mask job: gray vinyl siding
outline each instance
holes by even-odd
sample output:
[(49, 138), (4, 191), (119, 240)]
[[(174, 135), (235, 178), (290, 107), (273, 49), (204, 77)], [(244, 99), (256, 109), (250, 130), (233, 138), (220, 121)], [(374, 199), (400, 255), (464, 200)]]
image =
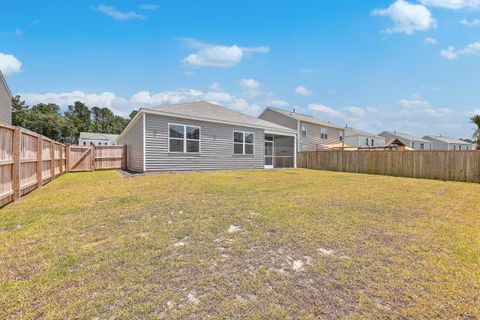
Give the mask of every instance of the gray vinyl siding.
[(128, 170), (142, 172), (144, 169), (144, 150), (143, 119), (143, 115), (140, 115), (135, 121), (129, 129), (123, 136), (118, 139), (117, 144), (127, 146), (127, 166)]
[[(341, 143), (340, 136), (343, 131), (339, 129), (325, 126), (318, 125), (300, 121), (299, 144), (299, 151), (313, 151), (319, 149), (326, 149), (325, 145)], [(321, 138), (321, 128), (328, 128), (328, 135), (327, 139)], [(302, 136), (301, 128), (303, 124), (307, 125), (307, 133), (306, 138)]]
[(11, 125), (12, 122), (11, 117), (11, 97), (1, 78), (0, 79), (0, 123)]
[(297, 131), (298, 130), (297, 125), (298, 125), (298, 121), (297, 120), (270, 109), (266, 109), (259, 117), (260, 119), (268, 121)]
[[(345, 144), (349, 146), (362, 148), (364, 147), (372, 147), (371, 142), (372, 138), (374, 142), (374, 147), (383, 147), (385, 144), (385, 139), (384, 137), (374, 136), (368, 136), (352, 135), (354, 136), (349, 136), (345, 137)], [(367, 137), (369, 139), (369, 143), (368, 146), (367, 146), (366, 141)]]
[(449, 143), (442, 141), (437, 141), (439, 140), (424, 138), (431, 141), (433, 150), (440, 150), (457, 151), (461, 149), (462, 150), (473, 150), (471, 144), (465, 143), (466, 144), (454, 143)]
[[(146, 171), (206, 170), (252, 169), (264, 169), (264, 131), (261, 129), (257, 129), (226, 124), (206, 122), (166, 116), (150, 114), (146, 114)], [(168, 142), (168, 123), (199, 126), (200, 128), (200, 153), (196, 154), (174, 153), (169, 153)], [(233, 150), (233, 134), (234, 130), (250, 132), (255, 133), (254, 155), (234, 155)]]

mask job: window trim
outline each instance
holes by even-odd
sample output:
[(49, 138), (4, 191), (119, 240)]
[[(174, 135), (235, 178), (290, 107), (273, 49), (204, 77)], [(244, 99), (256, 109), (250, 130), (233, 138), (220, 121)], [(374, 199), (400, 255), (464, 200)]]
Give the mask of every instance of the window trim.
[(328, 140), (328, 128), (324, 127), (321, 127), (320, 130), (320, 138), (324, 140)]
[[(300, 128), (301, 133), (301, 137), (307, 137), (308, 133), (308, 125), (304, 123), (301, 123)], [(305, 128), (305, 130), (302, 129)], [(305, 131), (305, 136), (304, 134)]]
[[(196, 125), (183, 124), (175, 123), (168, 123), (168, 137), (167, 141), (168, 145), (168, 153), (183, 154), (200, 154), (201, 152), (201, 127)], [(170, 137), (170, 126), (182, 126), (183, 128), (183, 133), (184, 137), (182, 138), (178, 138)], [(187, 139), (186, 128), (187, 127), (199, 128), (199, 139)], [(171, 151), (170, 148), (170, 141), (171, 139), (176, 140), (183, 140), (183, 151)], [(198, 152), (188, 152), (187, 149), (187, 141), (198, 141), (199, 145), (199, 149)]]
[[(232, 141), (233, 151), (233, 155), (236, 156), (255, 156), (255, 133), (253, 132), (237, 130), (233, 130)], [(238, 142), (235, 142), (235, 133), (242, 133), (243, 137), (243, 141), (242, 143)], [(253, 136), (253, 143), (249, 143), (245, 142), (245, 135), (248, 134), (252, 134)], [(245, 153), (245, 146), (247, 145), (252, 145), (253, 147), (253, 152), (254, 153), (250, 154)], [(242, 149), (243, 153), (235, 153), (235, 144), (242, 144)]]

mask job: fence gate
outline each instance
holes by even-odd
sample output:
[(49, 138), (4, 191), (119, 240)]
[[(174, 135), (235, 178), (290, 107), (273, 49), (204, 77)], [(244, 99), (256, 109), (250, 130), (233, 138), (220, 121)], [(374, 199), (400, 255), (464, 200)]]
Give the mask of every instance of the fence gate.
[(93, 171), (97, 170), (120, 169), (126, 169), (126, 146), (93, 146), (68, 146), (67, 152), (68, 166), (68, 171), (72, 172)]
[(94, 169), (93, 152), (92, 147), (70, 146), (68, 151), (69, 153), (69, 171), (93, 171)]

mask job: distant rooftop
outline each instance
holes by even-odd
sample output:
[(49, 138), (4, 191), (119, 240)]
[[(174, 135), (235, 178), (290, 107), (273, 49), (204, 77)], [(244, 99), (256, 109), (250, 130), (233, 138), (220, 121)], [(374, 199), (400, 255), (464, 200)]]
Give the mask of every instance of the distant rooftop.
[(278, 108), (270, 107), (269, 108), (271, 109), (295, 119), (298, 120), (315, 124), (322, 126), (332, 127), (335, 128), (343, 130), (344, 128), (341, 126), (336, 125), (331, 123), (327, 121), (323, 121), (314, 117), (296, 112), (291, 111)]
[(80, 132), (80, 139), (100, 140), (106, 140), (114, 142), (117, 138), (120, 135), (114, 134), (109, 134), (90, 132)]
[(428, 135), (423, 138), (428, 140), (430, 139), (446, 143), (451, 144), (456, 144), (469, 145), (473, 144), (471, 143), (457, 139), (443, 136)]
[(385, 131), (381, 133), (385, 133), (402, 138), (409, 140), (430, 143), (430, 141), (407, 133), (399, 132)]
[(350, 128), (346, 128), (345, 131), (345, 135), (346, 137), (351, 136), (371, 136), (380, 138), (384, 138), (383, 137), (364, 131), (358, 129)]

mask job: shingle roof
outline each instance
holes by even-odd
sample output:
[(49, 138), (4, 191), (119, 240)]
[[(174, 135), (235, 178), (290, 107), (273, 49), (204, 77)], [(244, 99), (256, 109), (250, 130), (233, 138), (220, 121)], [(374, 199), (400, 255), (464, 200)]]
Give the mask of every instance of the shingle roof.
[(6, 88), (8, 93), (9, 93), (11, 97), (13, 97), (9, 87), (2, 73), (1, 72), (0, 70), (0, 81), (3, 82)]
[(454, 144), (471, 145), (471, 143), (457, 139), (452, 138), (448, 137), (441, 136), (428, 135), (423, 138), (427, 140), (431, 139), (445, 143), (452, 144)]
[(222, 106), (203, 101), (197, 101), (199, 102), (194, 102), (178, 104), (141, 109), (141, 110), (155, 112), (162, 114), (170, 115), (174, 117), (189, 117), (197, 120), (211, 122), (221, 122), (249, 127), (265, 129), (277, 130), (290, 133), (296, 133), (296, 131), (243, 113), (232, 110)]
[(368, 132), (357, 129), (351, 128), (346, 128), (345, 131), (345, 136), (371, 136), (373, 137), (384, 138), (375, 134), (372, 134)]
[(97, 133), (91, 132), (80, 132), (80, 137), (78, 137), (82, 139), (101, 140), (106, 140), (114, 142), (117, 138), (120, 135), (112, 134)]
[(323, 126), (332, 127), (330, 128), (344, 129), (343, 127), (333, 124), (327, 121), (323, 121), (314, 117), (307, 115), (291, 111), (278, 108), (268, 107), (271, 109), (294, 119)]
[(384, 133), (389, 134), (394, 136), (409, 140), (413, 141), (417, 141), (429, 143), (431, 142), (427, 140), (422, 138), (411, 135), (407, 133), (397, 132), (385, 131), (381, 133)]

